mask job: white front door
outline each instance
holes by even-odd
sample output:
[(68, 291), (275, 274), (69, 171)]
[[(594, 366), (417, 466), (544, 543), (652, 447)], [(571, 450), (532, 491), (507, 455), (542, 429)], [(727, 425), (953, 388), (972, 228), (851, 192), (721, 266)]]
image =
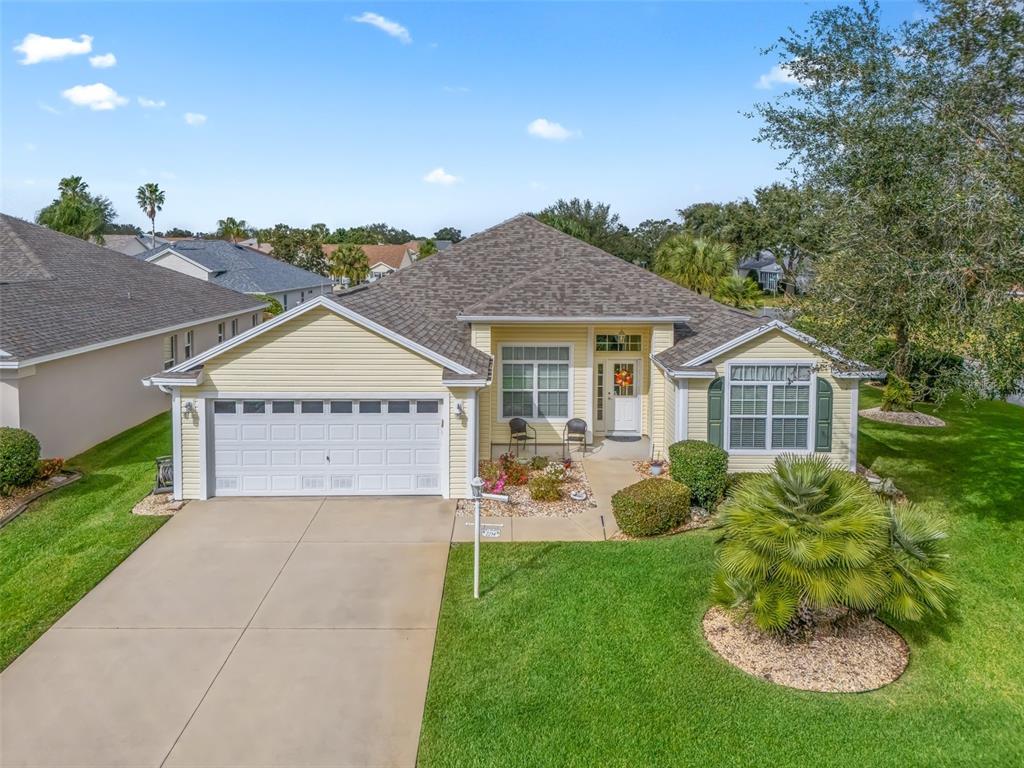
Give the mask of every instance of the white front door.
[(605, 380), (602, 389), (605, 397), (604, 418), (606, 433), (632, 435), (641, 433), (641, 407), (639, 374), (641, 369), (637, 360), (611, 360), (603, 363)]
[(444, 457), (443, 401), (435, 399), (413, 400), (364, 399), (356, 400), (275, 400), (256, 397), (246, 400), (215, 400), (213, 406), (213, 483), (215, 496), (260, 495), (439, 494), (443, 493)]

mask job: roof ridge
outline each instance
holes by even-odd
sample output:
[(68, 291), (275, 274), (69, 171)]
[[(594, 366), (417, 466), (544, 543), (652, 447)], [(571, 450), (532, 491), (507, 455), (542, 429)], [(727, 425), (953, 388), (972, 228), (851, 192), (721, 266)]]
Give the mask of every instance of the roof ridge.
[(34, 251), (24, 241), (13, 226), (12, 227), (8, 219), (14, 219), (31, 226), (41, 226), (7, 214), (2, 214), (5, 229), (20, 251), (24, 254), (31, 264), (33, 268), (38, 269), (42, 274), (36, 279), (47, 280), (53, 279), (53, 275), (45, 266)]

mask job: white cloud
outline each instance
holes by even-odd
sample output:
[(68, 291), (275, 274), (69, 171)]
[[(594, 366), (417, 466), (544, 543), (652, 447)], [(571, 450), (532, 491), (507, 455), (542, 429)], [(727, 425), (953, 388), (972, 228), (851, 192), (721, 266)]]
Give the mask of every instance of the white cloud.
[(144, 108), (151, 108), (158, 109), (166, 106), (166, 102), (162, 100), (155, 100), (140, 96), (137, 100), (140, 106)]
[(570, 130), (558, 123), (550, 121), (544, 118), (538, 118), (527, 125), (527, 131), (530, 135), (548, 140), (561, 141), (581, 135), (581, 132), (577, 130)]
[(767, 90), (772, 88), (776, 85), (794, 85), (799, 84), (799, 80), (793, 73), (788, 65), (784, 64), (776, 64), (766, 73), (761, 75), (755, 85), (757, 89)]
[(23, 54), (23, 58), (18, 63), (25, 65), (35, 64), (46, 61), (57, 60), (70, 56), (89, 53), (92, 49), (92, 36), (81, 34), (78, 41), (68, 38), (54, 38), (33, 33), (29, 33), (19, 44), (14, 47), (15, 51)]
[(109, 68), (115, 66), (117, 62), (116, 56), (112, 53), (100, 54), (102, 55), (91, 56), (89, 59), (91, 66), (95, 68)]
[(200, 113), (186, 112), (184, 115), (184, 119), (187, 124), (193, 126), (199, 126), (205, 124), (207, 121), (207, 116)]
[(375, 13), (369, 12), (364, 12), (360, 16), (352, 17), (352, 22), (367, 24), (375, 27), (406, 44), (412, 43), (412, 39), (408, 29), (399, 23)]
[(446, 186), (454, 184), (460, 180), (459, 178), (446, 172), (443, 167), (437, 167), (428, 173), (423, 177), (423, 181), (433, 184), (437, 184)]
[(94, 111), (106, 111), (115, 109), (128, 103), (128, 99), (119, 95), (114, 89), (104, 83), (96, 83), (88, 85), (77, 85), (63, 91), (61, 95), (75, 106), (87, 107)]

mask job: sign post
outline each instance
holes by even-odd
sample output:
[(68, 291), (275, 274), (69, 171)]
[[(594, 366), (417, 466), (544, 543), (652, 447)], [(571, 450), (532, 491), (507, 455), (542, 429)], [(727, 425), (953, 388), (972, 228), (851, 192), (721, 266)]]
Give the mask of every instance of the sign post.
[(481, 477), (476, 476), (470, 482), (474, 500), (474, 549), (473, 584), (474, 598), (478, 599), (480, 595), (480, 550), (481, 528), (481, 500), (486, 499), (494, 500), (507, 503), (509, 499), (507, 495), (491, 494), (482, 492), (484, 482)]

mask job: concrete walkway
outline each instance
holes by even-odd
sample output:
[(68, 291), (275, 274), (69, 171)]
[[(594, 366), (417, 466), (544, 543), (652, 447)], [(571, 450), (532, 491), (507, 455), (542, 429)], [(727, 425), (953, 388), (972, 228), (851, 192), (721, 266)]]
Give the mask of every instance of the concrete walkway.
[(452, 503), (433, 499), (228, 499), (191, 503), (155, 534), (0, 675), (0, 766), (414, 766), (454, 514)]

